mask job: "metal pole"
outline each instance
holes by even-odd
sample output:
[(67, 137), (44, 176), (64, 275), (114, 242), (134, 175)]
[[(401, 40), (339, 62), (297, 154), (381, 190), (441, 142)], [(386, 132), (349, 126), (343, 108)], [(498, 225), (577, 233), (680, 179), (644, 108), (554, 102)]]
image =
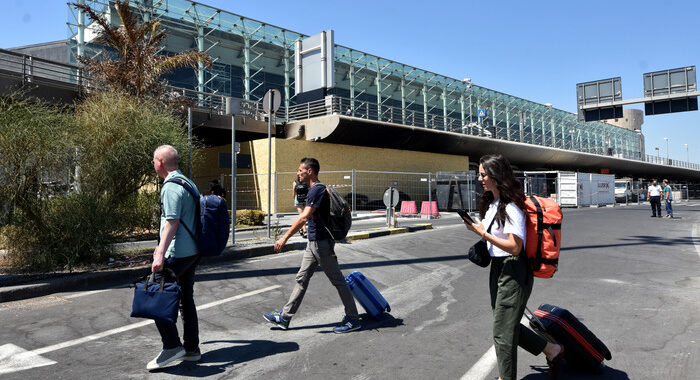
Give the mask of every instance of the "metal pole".
[(191, 107), (188, 107), (188, 178), (192, 179), (192, 111)]
[(428, 188), (429, 208), (429, 212), (428, 219), (432, 219), (432, 191), (431, 176), (431, 172), (429, 172), (428, 175)]
[(236, 200), (236, 182), (237, 160), (235, 148), (235, 115), (231, 115), (231, 144), (232, 146), (231, 150), (232, 154), (231, 167), (231, 173), (232, 177), (231, 186), (231, 209), (232, 229), (231, 238), (232, 244), (235, 244), (236, 211)]
[(357, 216), (356, 196), (356, 191), (357, 193), (356, 186), (356, 169), (352, 169), (352, 185), (351, 189), (352, 193), (352, 208), (353, 216)]
[(268, 179), (267, 193), (268, 191), (267, 204), (268, 208), (267, 217), (267, 232), (268, 238), (271, 238), (271, 190), (271, 160), (272, 156), (271, 151), (271, 131), (273, 124), (273, 116), (274, 96), (274, 92), (271, 92), (269, 107), (268, 116), (268, 171), (267, 175)]

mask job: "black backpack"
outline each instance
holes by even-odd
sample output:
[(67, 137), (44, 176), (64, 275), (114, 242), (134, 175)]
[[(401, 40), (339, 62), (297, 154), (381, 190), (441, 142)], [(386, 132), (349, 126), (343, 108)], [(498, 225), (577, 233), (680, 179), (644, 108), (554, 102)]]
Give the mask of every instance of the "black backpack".
[(335, 240), (344, 240), (350, 230), (352, 223), (352, 211), (346, 200), (333, 188), (326, 186), (326, 191), (329, 197), (329, 215), (326, 227), (331, 236)]

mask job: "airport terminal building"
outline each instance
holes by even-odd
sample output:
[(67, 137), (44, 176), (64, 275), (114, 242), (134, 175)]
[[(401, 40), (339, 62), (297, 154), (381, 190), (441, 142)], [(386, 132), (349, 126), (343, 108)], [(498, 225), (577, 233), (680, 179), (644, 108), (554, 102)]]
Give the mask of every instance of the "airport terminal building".
[[(456, 79), (336, 44), (331, 30), (321, 33), (330, 44), (321, 49), (329, 70), (323, 73), (323, 88), (306, 91), (307, 76), (300, 78), (301, 45), (309, 36), (189, 0), (131, 0), (132, 9), (145, 20), (158, 19), (168, 35), (162, 53), (175, 53), (192, 49), (207, 52), (215, 63), (210, 67), (179, 69), (166, 78), (172, 86), (190, 91), (206, 109), (195, 120), (195, 132), (203, 137), (210, 147), (203, 152), (204, 161), (195, 173), (201, 177), (217, 178), (231, 172), (231, 124), (236, 124), (236, 141), (241, 143), (239, 173), (266, 173), (269, 166), (274, 173), (294, 173), (301, 157), (315, 155), (321, 162), (323, 171), (359, 170), (397, 172), (466, 171), (481, 154), (496, 152), (505, 154), (517, 168), (598, 171), (604, 168), (614, 174), (640, 176), (640, 165), (646, 165), (646, 171), (660, 165), (647, 163), (640, 129), (625, 128), (603, 122), (581, 122), (576, 114), (483, 87), (467, 79)], [(71, 5), (68, 23), (72, 37), (67, 41), (13, 49), (18, 52), (60, 60), (75, 65), (77, 56), (95, 56), (102, 48), (91, 43), (95, 36), (90, 20)], [(272, 151), (268, 150), (266, 115), (260, 110), (259, 103), (269, 89), (277, 89), (281, 95), (281, 106), (277, 112)], [(120, 22), (110, 0), (77, 0), (105, 13), (113, 25)], [(266, 186), (255, 186), (264, 204)], [(237, 115), (232, 120), (225, 115), (228, 97), (229, 111)]]

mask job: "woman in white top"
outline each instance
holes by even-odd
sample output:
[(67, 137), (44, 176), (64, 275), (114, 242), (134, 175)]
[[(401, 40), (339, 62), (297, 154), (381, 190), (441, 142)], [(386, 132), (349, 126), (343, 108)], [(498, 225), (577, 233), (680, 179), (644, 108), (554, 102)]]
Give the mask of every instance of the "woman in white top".
[[(482, 223), (465, 223), (470, 231), (474, 232), (487, 242), (489, 252), (492, 257), (489, 284), (494, 321), (493, 328), (494, 343), (501, 380), (516, 379), (518, 345), (534, 355), (544, 352), (550, 369), (550, 378), (557, 378), (563, 357), (563, 348), (559, 345), (550, 343), (520, 323), (522, 316), (533, 286), (533, 275), (523, 249), (526, 240), (524, 195), (521, 185), (514, 175), (509, 162), (502, 155), (487, 155), (480, 159), (478, 178), (483, 187), (483, 193), (479, 205), (479, 211)], [(491, 229), (488, 233), (487, 227), (493, 222)]]

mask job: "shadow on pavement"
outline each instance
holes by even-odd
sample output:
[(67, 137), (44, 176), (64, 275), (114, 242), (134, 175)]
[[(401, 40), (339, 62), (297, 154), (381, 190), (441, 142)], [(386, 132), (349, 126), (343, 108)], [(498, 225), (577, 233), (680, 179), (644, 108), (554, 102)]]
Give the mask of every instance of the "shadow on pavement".
[[(629, 380), (627, 373), (607, 366), (605, 366), (600, 374), (595, 374), (577, 371), (577, 370), (566, 367), (564, 367), (560, 375), (560, 379), (565, 380)], [(531, 366), (531, 369), (537, 373), (530, 374), (522, 378), (522, 380), (550, 380), (548, 366), (544, 366)]]
[[(385, 328), (392, 328), (405, 325), (403, 323), (403, 319), (396, 318), (389, 313), (384, 312), (379, 319), (375, 319), (366, 313), (360, 315), (362, 322), (362, 328), (356, 331), (375, 330)], [(331, 333), (332, 329), (327, 331), (319, 331), (319, 333)]]
[[(299, 266), (290, 267), (269, 269), (251, 270), (240, 270), (228, 272), (214, 273), (204, 273), (196, 275), (196, 281), (214, 281), (228, 279), (269, 276), (288, 274), (295, 274), (299, 271)], [(341, 270), (344, 270), (401, 265), (458, 260), (467, 260), (466, 253), (457, 255), (433, 257), (395, 260), (391, 260), (376, 262), (367, 262), (344, 264), (340, 265)]]
[(599, 248), (646, 245), (672, 246), (687, 245), (693, 246), (698, 239), (695, 239), (691, 237), (670, 239), (659, 236), (632, 236), (629, 237), (618, 239), (623, 242), (616, 244), (610, 244), (588, 245), (568, 247), (562, 247), (561, 251), (568, 251), (584, 249)]
[[(205, 377), (225, 372), (227, 368), (237, 364), (282, 353), (298, 351), (300, 346), (294, 342), (277, 342), (266, 340), (221, 340), (202, 342), (200, 345), (203, 352), (200, 362), (182, 362), (175, 366), (165, 368), (159, 372), (190, 377)], [(206, 351), (206, 345), (215, 343), (228, 343), (235, 344), (211, 351)]]

